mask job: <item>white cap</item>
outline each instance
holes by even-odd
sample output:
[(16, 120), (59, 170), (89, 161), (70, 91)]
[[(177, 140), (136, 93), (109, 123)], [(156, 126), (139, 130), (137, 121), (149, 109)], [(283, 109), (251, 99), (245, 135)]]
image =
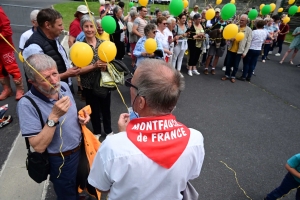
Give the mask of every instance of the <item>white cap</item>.
[[(87, 6), (83, 5), (80, 5), (79, 7), (78, 5), (77, 12), (79, 12), (83, 14), (87, 14), (88, 13), (88, 9)], [(92, 12), (90, 13), (94, 15), (94, 13)]]
[(99, 0), (100, 5), (105, 5), (105, 0)]
[(39, 12), (39, 10), (33, 10), (30, 14), (30, 20), (33, 21), (37, 20), (37, 15)]

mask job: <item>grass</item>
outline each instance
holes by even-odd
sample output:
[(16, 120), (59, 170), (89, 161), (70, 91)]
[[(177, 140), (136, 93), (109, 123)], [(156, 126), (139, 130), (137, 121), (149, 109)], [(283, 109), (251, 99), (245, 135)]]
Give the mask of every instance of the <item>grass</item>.
[(292, 32), (291, 32), (287, 34), (285, 38), (285, 41), (288, 42), (292, 42), (292, 41), (294, 38), (294, 36), (292, 36)]
[[(69, 27), (70, 23), (74, 20), (74, 13), (75, 13), (78, 6), (81, 5), (85, 5), (85, 2), (83, 1), (81, 2), (71, 2), (61, 3), (53, 5), (55, 9), (61, 13), (63, 17), (64, 26), (65, 30), (69, 31)], [(93, 11), (96, 18), (99, 18), (99, 9), (100, 5), (98, 1), (96, 2), (88, 2), (88, 6), (92, 13)], [(158, 8), (163, 11), (166, 10), (168, 10), (168, 5), (154, 4), (150, 4), (150, 11), (153, 12), (154, 12), (156, 8)], [(125, 12), (123, 13), (127, 13), (129, 10), (129, 1), (126, 0), (125, 3)], [(135, 3), (134, 6), (138, 6), (138, 3)]]

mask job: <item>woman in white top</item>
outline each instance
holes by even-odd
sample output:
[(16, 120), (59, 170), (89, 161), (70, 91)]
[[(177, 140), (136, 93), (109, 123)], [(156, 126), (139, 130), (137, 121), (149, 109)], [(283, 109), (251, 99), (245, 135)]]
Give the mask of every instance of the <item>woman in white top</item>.
[(172, 54), (172, 52), (168, 49), (170, 48), (168, 39), (168, 35), (165, 34), (164, 31), (166, 29), (167, 23), (167, 19), (164, 17), (161, 17), (157, 18), (157, 29), (158, 31), (155, 36), (156, 40), (160, 41), (163, 47), (164, 56), (165, 60), (167, 56), (171, 56)]
[[(186, 15), (184, 14), (180, 14), (178, 17), (178, 22), (174, 30), (176, 35), (175, 38), (176, 42), (176, 46), (174, 47), (174, 51), (172, 61), (172, 66), (178, 70), (176, 71), (181, 71), (182, 62), (184, 55), (184, 54), (188, 47), (187, 44), (187, 39), (188, 33), (186, 33), (187, 29), (186, 24), (185, 26), (186, 20)], [(176, 66), (176, 60), (177, 62), (177, 68)], [(183, 77), (182, 73), (181, 76)]]
[(259, 57), (261, 53), (261, 49), (262, 45), (266, 39), (268, 35), (268, 33), (264, 28), (264, 24), (265, 24), (264, 20), (260, 20), (256, 22), (256, 30), (252, 31), (252, 39), (250, 47), (248, 52), (246, 56), (244, 57), (243, 62), (243, 73), (241, 77), (237, 78), (237, 79), (242, 81), (246, 81), (246, 80), (250, 82), (252, 75), (257, 63), (258, 57)]

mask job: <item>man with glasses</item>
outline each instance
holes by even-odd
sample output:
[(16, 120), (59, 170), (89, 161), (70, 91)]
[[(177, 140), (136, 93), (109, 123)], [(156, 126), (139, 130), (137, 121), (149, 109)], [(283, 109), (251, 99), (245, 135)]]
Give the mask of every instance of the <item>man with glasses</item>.
[(133, 23), (134, 23), (132, 30), (132, 33), (138, 36), (138, 39), (144, 36), (144, 29), (145, 27), (148, 23), (145, 18), (147, 14), (147, 8), (143, 6), (141, 6), (139, 12), (139, 16), (135, 19)]
[(146, 59), (141, 62), (132, 79), (126, 80), (126, 85), (130, 87), (131, 105), (138, 118), (130, 120), (128, 113), (121, 114), (118, 123), (120, 133), (107, 137), (99, 149), (94, 160), (88, 179), (89, 183), (102, 192), (109, 192), (110, 199), (141, 199), (145, 200), (160, 199), (183, 199), (182, 192), (186, 189), (188, 181), (199, 176), (203, 162), (204, 156), (203, 136), (200, 132), (194, 129), (188, 128), (183, 124), (177, 121), (175, 116), (172, 113), (176, 105), (180, 95), (184, 88), (184, 80), (176, 70), (161, 60)]

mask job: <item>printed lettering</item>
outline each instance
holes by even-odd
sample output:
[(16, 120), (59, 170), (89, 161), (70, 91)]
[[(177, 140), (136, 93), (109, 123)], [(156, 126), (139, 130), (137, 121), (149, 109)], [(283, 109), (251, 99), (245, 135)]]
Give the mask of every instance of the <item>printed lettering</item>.
[(171, 133), (171, 139), (176, 139), (177, 138), (176, 135), (176, 130), (172, 130)]
[(158, 122), (159, 130), (162, 130), (163, 124), (163, 120), (159, 120)]
[(152, 130), (152, 125), (151, 121), (149, 122), (147, 122), (146, 128), (147, 132), (148, 130)]
[(177, 137), (182, 137), (182, 135), (179, 128), (177, 130)]
[(169, 132), (166, 132), (164, 135), (164, 141), (170, 140), (170, 137)]
[(167, 120), (164, 120), (164, 130), (167, 130), (168, 128), (168, 124)]
[(147, 136), (145, 134), (143, 137), (143, 142), (147, 142)]
[(143, 121), (140, 126), (140, 130), (145, 130), (146, 125), (145, 124)]
[(142, 133), (140, 131), (140, 133), (137, 137), (137, 141), (140, 142), (142, 142)]
[(152, 122), (154, 126), (154, 130), (157, 130), (157, 120), (156, 120), (152, 121)]
[(172, 121), (170, 120), (168, 120), (168, 124), (170, 128), (173, 127)]
[(135, 124), (132, 128), (132, 130), (138, 130), (139, 128), (139, 123)]
[(156, 134), (157, 133), (152, 133), (152, 141), (153, 143), (156, 137), (157, 137)]
[(183, 136), (187, 136), (187, 135), (183, 127), (182, 126), (181, 131)]

